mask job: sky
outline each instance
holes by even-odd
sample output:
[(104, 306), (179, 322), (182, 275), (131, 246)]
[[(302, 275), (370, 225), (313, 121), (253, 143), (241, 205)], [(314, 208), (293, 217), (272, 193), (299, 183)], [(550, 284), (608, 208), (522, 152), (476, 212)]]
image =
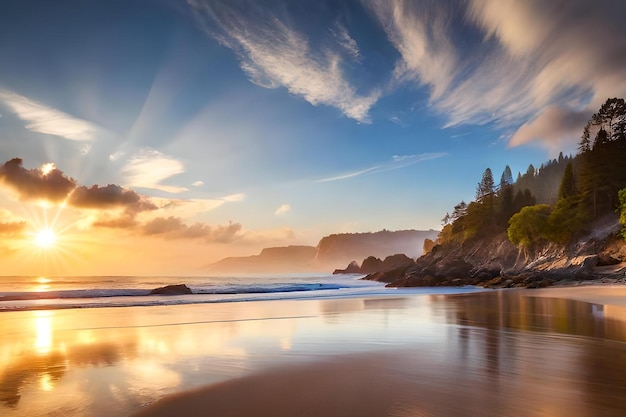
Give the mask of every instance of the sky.
[(253, 255), (265, 247), (315, 243), (330, 233), (441, 228), (441, 220), (460, 200), (471, 201), (484, 169), (491, 168), (497, 180), (507, 164), (515, 175), (560, 153), (574, 154), (585, 123), (608, 97), (626, 97), (626, 2), (615, 0), (264, 0), (128, 0), (86, 1), (8, 0), (0, 4), (0, 264), (4, 275), (202, 274), (210, 264), (226, 256)]

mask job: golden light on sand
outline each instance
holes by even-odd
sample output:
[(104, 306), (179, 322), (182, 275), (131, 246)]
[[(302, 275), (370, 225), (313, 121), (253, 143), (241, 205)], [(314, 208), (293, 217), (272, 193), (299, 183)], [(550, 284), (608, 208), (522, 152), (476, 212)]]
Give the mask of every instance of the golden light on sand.
[(56, 234), (52, 229), (48, 228), (43, 228), (45, 229), (41, 229), (35, 233), (35, 242), (40, 248), (47, 249), (52, 248), (56, 243), (57, 239)]

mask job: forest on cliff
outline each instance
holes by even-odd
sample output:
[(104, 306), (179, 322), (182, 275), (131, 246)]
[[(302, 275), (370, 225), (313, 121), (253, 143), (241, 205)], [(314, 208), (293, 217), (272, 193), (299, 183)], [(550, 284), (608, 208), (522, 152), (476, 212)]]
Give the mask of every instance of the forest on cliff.
[(626, 226), (626, 104), (623, 98), (612, 98), (607, 100), (588, 122), (582, 132), (578, 152), (575, 156), (565, 156), (561, 153), (558, 158), (549, 161), (536, 168), (531, 164), (523, 175), (519, 172), (515, 181), (508, 165), (496, 184), (491, 169), (486, 169), (477, 187), (475, 200), (468, 203), (462, 201), (442, 219), (443, 226), (436, 243), (443, 246), (452, 244), (457, 245), (494, 236), (505, 231), (511, 243), (526, 250), (531, 250), (548, 242), (553, 242), (565, 246), (573, 242), (579, 237), (590, 232), (595, 221), (607, 215), (618, 213), (622, 224)]

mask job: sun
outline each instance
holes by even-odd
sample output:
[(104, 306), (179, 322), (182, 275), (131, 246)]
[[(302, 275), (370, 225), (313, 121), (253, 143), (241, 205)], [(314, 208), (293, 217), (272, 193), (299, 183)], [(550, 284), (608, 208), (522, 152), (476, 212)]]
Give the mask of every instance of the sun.
[(57, 238), (55, 233), (52, 229), (44, 228), (35, 233), (35, 241), (37, 245), (41, 248), (46, 249), (53, 247), (55, 245)]

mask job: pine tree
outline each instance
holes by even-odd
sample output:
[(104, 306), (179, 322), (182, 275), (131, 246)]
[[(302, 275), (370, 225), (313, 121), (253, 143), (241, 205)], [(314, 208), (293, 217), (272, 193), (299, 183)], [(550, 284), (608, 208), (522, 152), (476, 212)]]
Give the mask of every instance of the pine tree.
[(494, 190), (494, 181), (492, 171), (488, 167), (483, 174), (482, 178), (480, 183), (478, 183), (476, 194), (476, 201), (479, 201), (485, 197), (493, 194)]
[(574, 175), (572, 162), (570, 162), (566, 167), (561, 184), (559, 190), (559, 199), (563, 199), (571, 197), (577, 194), (577, 192)]

